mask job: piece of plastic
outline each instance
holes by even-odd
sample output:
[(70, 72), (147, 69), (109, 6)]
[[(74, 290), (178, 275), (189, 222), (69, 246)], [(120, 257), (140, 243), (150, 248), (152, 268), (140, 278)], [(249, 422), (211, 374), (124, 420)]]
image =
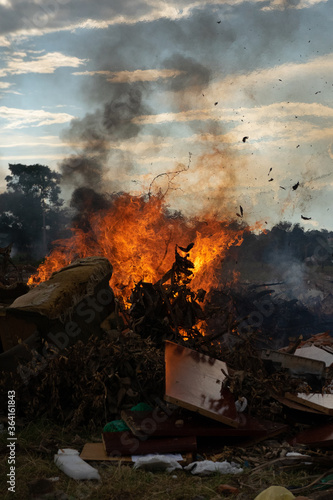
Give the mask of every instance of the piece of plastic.
[(134, 469), (141, 468), (145, 470), (152, 471), (152, 472), (157, 471), (162, 471), (171, 472), (177, 469), (182, 469), (181, 465), (178, 462), (173, 456), (163, 455), (148, 455), (137, 458), (133, 467)]
[(248, 404), (248, 402), (246, 398), (244, 397), (240, 397), (236, 402), (235, 400), (235, 405), (237, 412), (241, 413), (242, 412), (245, 410)]
[(225, 474), (235, 474), (243, 472), (243, 469), (237, 464), (232, 462), (230, 463), (226, 461), (220, 462), (215, 462), (207, 460), (194, 462), (183, 468), (189, 471), (195, 475), (208, 475), (216, 473)]
[(122, 420), (115, 420), (106, 424), (103, 429), (103, 432), (122, 432), (130, 430), (126, 423)]
[(99, 480), (101, 479), (97, 469), (93, 468), (79, 457), (79, 451), (72, 449), (59, 449), (58, 454), (54, 455), (54, 462), (60, 470), (70, 477), (77, 480), (89, 480), (94, 479)]
[(295, 498), (295, 497), (290, 491), (285, 488), (281, 486), (270, 486), (270, 487), (261, 492), (256, 498), (255, 496), (255, 500), (291, 500)]
[(151, 406), (143, 402), (141, 402), (131, 408), (131, 411), (141, 412), (146, 411), (151, 411), (154, 409)]

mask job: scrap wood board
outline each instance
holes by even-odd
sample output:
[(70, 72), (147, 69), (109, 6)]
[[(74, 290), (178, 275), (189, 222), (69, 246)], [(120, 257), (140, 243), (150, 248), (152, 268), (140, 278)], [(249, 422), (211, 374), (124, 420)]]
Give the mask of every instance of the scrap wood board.
[(291, 409), (315, 415), (323, 415), (323, 412), (317, 410), (313, 408), (311, 408), (290, 399), (285, 398), (287, 397), (283, 397), (273, 394), (275, 395), (272, 395), (277, 401)]
[(329, 415), (333, 415), (333, 394), (328, 394), (312, 393), (308, 394), (304, 393), (299, 393), (296, 395), (290, 393), (286, 393), (285, 396), (287, 398), (302, 404), (318, 410)]
[(164, 437), (147, 439), (147, 435), (143, 440), (136, 437), (129, 431), (125, 431), (123, 432), (104, 432), (102, 435), (103, 442), (107, 455), (114, 455), (118, 456), (125, 455), (134, 455), (156, 453), (164, 454), (167, 453), (175, 453), (196, 452), (197, 448), (196, 436), (168, 437)]
[(296, 443), (300, 444), (304, 444), (309, 446), (322, 447), (331, 447), (333, 444), (333, 423), (329, 423), (319, 427), (312, 427), (296, 435), (292, 441), (292, 444), (295, 445)]
[[(86, 443), (83, 448), (80, 457), (82, 460), (89, 461), (99, 461), (122, 462), (132, 464), (134, 463), (130, 455), (124, 456), (109, 456), (107, 455), (102, 442), (98, 443)], [(178, 462), (182, 465), (185, 465), (193, 461), (193, 457), (192, 453), (182, 454), (183, 460)]]
[(227, 365), (223, 362), (169, 341), (165, 341), (165, 373), (166, 387), (164, 399), (179, 406), (199, 413), (205, 416), (221, 422), (233, 427), (239, 427), (239, 415), (237, 412), (233, 396), (228, 389), (223, 389), (222, 384), (226, 377), (223, 373), (228, 373)]
[(265, 437), (274, 435), (285, 431), (287, 426), (242, 414), (239, 417), (239, 427), (235, 428), (231, 427), (194, 413), (184, 414), (173, 414), (169, 415), (158, 409), (151, 411), (142, 411), (123, 410), (120, 415), (134, 435), (140, 438), (154, 436), (177, 436), (194, 435), (198, 437), (207, 437), (211, 436), (220, 437)]

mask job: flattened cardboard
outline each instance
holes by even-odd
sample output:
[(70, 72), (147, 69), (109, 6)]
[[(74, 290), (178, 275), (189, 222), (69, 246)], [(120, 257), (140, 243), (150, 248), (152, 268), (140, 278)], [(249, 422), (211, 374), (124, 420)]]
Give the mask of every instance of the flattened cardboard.
[(113, 456), (108, 456), (105, 451), (103, 443), (86, 443), (84, 446), (80, 455), (80, 458), (86, 461), (105, 461), (103, 460), (114, 462), (119, 462), (119, 460), (132, 463), (131, 456), (123, 456), (119, 457)]
[(239, 427), (239, 415), (237, 412), (233, 396), (228, 389), (222, 389), (222, 384), (226, 377), (223, 372), (228, 373), (227, 365), (223, 362), (174, 343), (166, 341), (165, 346), (165, 356), (166, 386), (164, 399), (179, 406), (199, 413), (203, 415), (226, 424), (233, 427)]
[(304, 393), (299, 393), (296, 395), (290, 393), (286, 393), (285, 396), (287, 398), (302, 404), (303, 405), (313, 408), (321, 412), (329, 415), (333, 415), (333, 394), (328, 394), (312, 393), (308, 394)]

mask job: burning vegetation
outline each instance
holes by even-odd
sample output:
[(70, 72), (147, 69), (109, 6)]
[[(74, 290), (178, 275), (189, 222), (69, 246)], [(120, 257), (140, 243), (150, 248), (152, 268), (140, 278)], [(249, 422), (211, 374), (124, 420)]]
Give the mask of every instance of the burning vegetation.
[[(93, 256), (104, 256), (112, 263), (114, 270), (110, 285), (118, 296), (128, 299), (134, 287), (142, 282), (157, 283), (171, 268), (175, 259), (175, 248), (180, 244), (185, 245), (185, 252), (183, 247), (179, 247), (182, 254), (191, 252), (191, 288), (195, 293), (200, 289), (209, 290), (219, 288), (219, 272), (224, 257), (231, 246), (241, 244), (244, 230), (239, 226), (220, 221), (212, 216), (186, 220), (180, 213), (172, 213), (165, 204), (162, 196), (132, 196), (126, 193), (104, 198), (104, 206), (94, 211), (89, 203), (74, 221), (71, 238), (55, 241), (53, 249), (38, 270), (38, 274), (30, 277), (29, 285), (37, 284), (46, 280), (56, 271), (78, 258)], [(85, 191), (85, 197), (92, 193)], [(190, 242), (194, 244), (186, 248)]]

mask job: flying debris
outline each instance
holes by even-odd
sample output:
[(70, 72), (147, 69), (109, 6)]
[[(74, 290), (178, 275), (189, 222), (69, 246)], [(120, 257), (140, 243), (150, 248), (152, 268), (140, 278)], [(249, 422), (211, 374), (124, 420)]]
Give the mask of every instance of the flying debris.
[(304, 220), (310, 220), (313, 218), (309, 217), (306, 217), (302, 215), (301, 214), (301, 218)]
[(241, 205), (240, 205), (239, 209), (240, 207), (240, 213), (236, 213), (237, 216), (241, 218), (243, 217), (243, 209)]
[(245, 143), (248, 138), (249, 140), (249, 137), (248, 136), (244, 136), (242, 140), (244, 143)]
[(296, 184), (292, 186), (292, 189), (295, 191), (299, 186), (299, 182), (296, 183)]

